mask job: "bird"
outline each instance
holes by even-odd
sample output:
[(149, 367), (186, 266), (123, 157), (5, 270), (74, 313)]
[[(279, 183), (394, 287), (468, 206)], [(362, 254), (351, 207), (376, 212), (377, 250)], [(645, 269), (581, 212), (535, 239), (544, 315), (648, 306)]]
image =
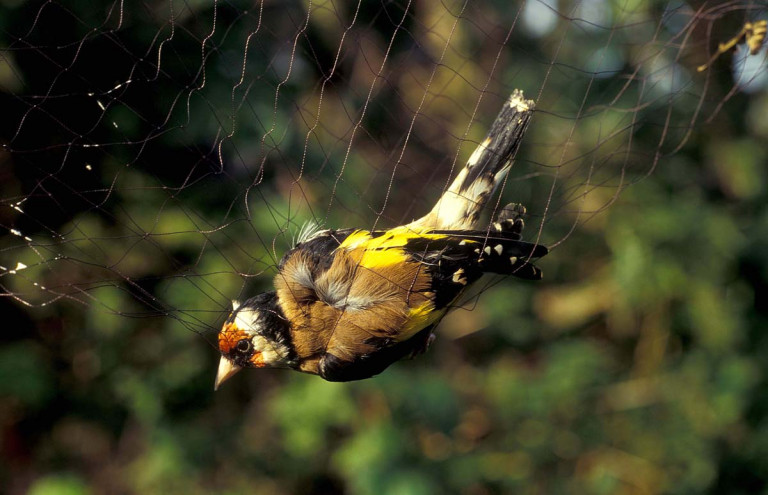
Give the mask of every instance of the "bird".
[(218, 334), (218, 349), (221, 355), (214, 390), (243, 368), (286, 368), (320, 376), (327, 381), (346, 382), (374, 377), (396, 361), (424, 353), (435, 339), (434, 328), (469, 287), (487, 272), (531, 280), (541, 279), (542, 271), (532, 262), (548, 253), (546, 246), (521, 240), (526, 208), (513, 202), (502, 209), (494, 222), (482, 224), (480, 217), (485, 205), (505, 178), (533, 113), (534, 101), (526, 100), (521, 90), (515, 90), (504, 104), (484, 140), (477, 146), (460, 172), (429, 213), (410, 223), (383, 230), (368, 230), (360, 228), (324, 229), (313, 223), (302, 229), (294, 246), (280, 259), (273, 289), (241, 302), (233, 301), (232, 310)]

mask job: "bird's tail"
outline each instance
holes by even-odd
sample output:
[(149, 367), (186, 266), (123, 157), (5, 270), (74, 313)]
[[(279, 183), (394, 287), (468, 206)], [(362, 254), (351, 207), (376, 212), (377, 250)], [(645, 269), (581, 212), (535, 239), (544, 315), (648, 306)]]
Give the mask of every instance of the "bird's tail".
[(443, 194), (429, 213), (407, 226), (414, 229), (469, 230), (479, 228), (477, 224), (482, 208), (503, 180), (511, 166), (513, 158), (520, 144), (534, 109), (534, 101), (524, 99), (522, 91), (515, 89), (493, 123), (485, 139), (474, 151), (447, 191)]

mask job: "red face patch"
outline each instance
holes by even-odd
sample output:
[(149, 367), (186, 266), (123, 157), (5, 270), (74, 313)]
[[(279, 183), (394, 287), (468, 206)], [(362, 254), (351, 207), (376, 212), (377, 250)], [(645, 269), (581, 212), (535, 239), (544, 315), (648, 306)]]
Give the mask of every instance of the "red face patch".
[[(246, 354), (237, 359), (239, 349), (238, 344), (244, 340), (250, 342), (250, 337), (233, 322), (231, 323), (226, 323), (218, 335), (218, 343), (220, 352), (241, 366), (247, 366), (259, 368), (265, 366), (263, 354), (256, 350), (246, 351)], [(241, 359), (247, 359), (247, 363)]]
[(235, 347), (240, 340), (249, 338), (245, 332), (237, 327), (235, 323), (226, 323), (218, 335), (218, 343), (220, 352), (225, 355), (229, 355), (235, 348)]

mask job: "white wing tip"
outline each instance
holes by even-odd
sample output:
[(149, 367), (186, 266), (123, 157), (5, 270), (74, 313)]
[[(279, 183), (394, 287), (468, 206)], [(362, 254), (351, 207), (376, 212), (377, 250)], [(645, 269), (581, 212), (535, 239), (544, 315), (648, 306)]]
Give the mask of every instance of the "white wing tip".
[(512, 93), (508, 102), (510, 107), (514, 108), (519, 112), (523, 112), (530, 111), (534, 106), (533, 100), (526, 100), (524, 96), (523, 91), (519, 89), (515, 89)]

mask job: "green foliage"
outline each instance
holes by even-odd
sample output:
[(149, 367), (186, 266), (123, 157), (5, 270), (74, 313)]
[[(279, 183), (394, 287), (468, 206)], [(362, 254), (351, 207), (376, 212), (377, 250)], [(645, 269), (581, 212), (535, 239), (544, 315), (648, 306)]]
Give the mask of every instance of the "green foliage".
[(82, 480), (70, 475), (52, 475), (41, 478), (30, 487), (29, 495), (87, 495), (91, 492)]
[[(185, 103), (185, 87), (199, 87), (200, 42), (210, 31), (211, 1), (184, 2), (175, 37), (162, 56), (169, 80), (142, 95), (156, 109), (180, 96), (163, 133), (141, 142), (152, 127), (126, 105), (114, 105), (102, 118), (121, 127), (101, 141), (123, 143), (91, 163), (103, 204), (73, 211), (58, 227), (67, 242), (13, 258), (29, 266), (28, 277), (2, 277), (3, 289), (33, 298), (38, 307), (0, 301), (22, 323), (6, 331), (0, 353), (0, 485), (33, 495), (109, 493), (427, 494), (618, 494), (759, 493), (768, 482), (768, 312), (768, 226), (766, 94), (737, 95), (679, 151), (654, 163), (661, 126), (648, 124), (632, 133), (632, 148), (648, 153), (595, 156), (626, 143), (627, 134), (608, 136), (615, 129), (687, 113), (703, 79), (675, 78), (661, 71), (645, 74), (648, 88), (623, 90), (607, 111), (593, 111), (626, 82), (608, 76), (648, 55), (635, 47), (666, 33), (653, 18), (668, 3), (642, 0), (597, 2), (631, 29), (603, 30), (575, 20), (556, 19), (550, 30), (535, 35), (516, 28), (490, 77), (499, 44), (486, 24), (454, 23), (458, 2), (421, 2), (395, 41), (391, 71), (377, 80), (375, 59), (385, 50), (401, 5), (377, 3), (357, 21), (370, 35), (350, 41), (371, 44), (371, 59), (346, 66), (325, 85), (321, 125), (314, 126), (318, 87), (327, 75), (312, 64), (336, 48), (349, 13), (339, 2), (318, 2), (288, 78), (287, 54), (309, 2), (291, 4), (270, 19), (248, 54), (245, 86), (238, 86), (248, 30), (236, 21), (254, 15), (250, 2), (219, 2), (219, 14), (232, 24), (209, 40), (205, 83)], [(548, 199), (554, 205), (541, 229), (543, 243), (562, 241), (541, 263), (546, 279), (539, 284), (497, 279), (441, 323), (436, 342), (427, 354), (361, 383), (337, 384), (282, 370), (244, 371), (214, 394), (215, 334), (232, 302), (269, 287), (275, 264), (305, 219), (318, 218), (328, 227), (392, 225), (414, 217), (440, 193), (454, 158), (461, 164), (484, 133), (503, 95), (520, 86), (532, 97), (540, 87), (540, 106), (504, 192), (506, 199), (525, 202), (531, 209), (526, 238), (535, 237)], [(170, 34), (135, 12), (114, 35), (133, 56)], [(4, 50), (0, 64), (0, 91), (9, 91), (32, 77), (14, 61), (16, 52)], [(516, 22), (508, 1), (472, 4), (477, 19)], [(80, 19), (58, 44), (82, 40), (97, 9), (67, 2)], [(23, 1), (0, 4), (28, 29), (38, 11)], [(225, 168), (206, 151), (220, 128), (234, 133), (222, 146)], [(67, 294), (53, 303), (36, 297), (35, 279)], [(450, 35), (454, 42), (435, 71), (424, 107), (419, 107), (431, 69)], [(3, 188), (3, 198), (29, 192), (14, 175)], [(707, 83), (726, 92), (733, 84), (723, 69)], [(653, 57), (674, 59), (677, 40)], [(357, 129), (358, 109), (368, 100), (370, 108)], [(472, 113), (480, 89), (489, 85), (476, 115)], [(0, 252), (15, 257), (14, 236)], [(24, 43), (45, 45), (36, 30)], [(412, 131), (406, 154), (399, 156), (404, 136)], [(689, 129), (668, 129), (668, 141)], [(12, 24), (0, 14), (3, 34)], [(417, 108), (427, 118), (410, 121)]]
[(0, 386), (0, 397), (12, 398), (19, 403), (22, 407), (36, 409), (44, 406), (54, 396), (55, 376), (50, 368), (49, 362), (45, 359), (43, 349), (38, 345), (30, 341), (17, 342), (0, 348), (0, 376), (4, 377)]

